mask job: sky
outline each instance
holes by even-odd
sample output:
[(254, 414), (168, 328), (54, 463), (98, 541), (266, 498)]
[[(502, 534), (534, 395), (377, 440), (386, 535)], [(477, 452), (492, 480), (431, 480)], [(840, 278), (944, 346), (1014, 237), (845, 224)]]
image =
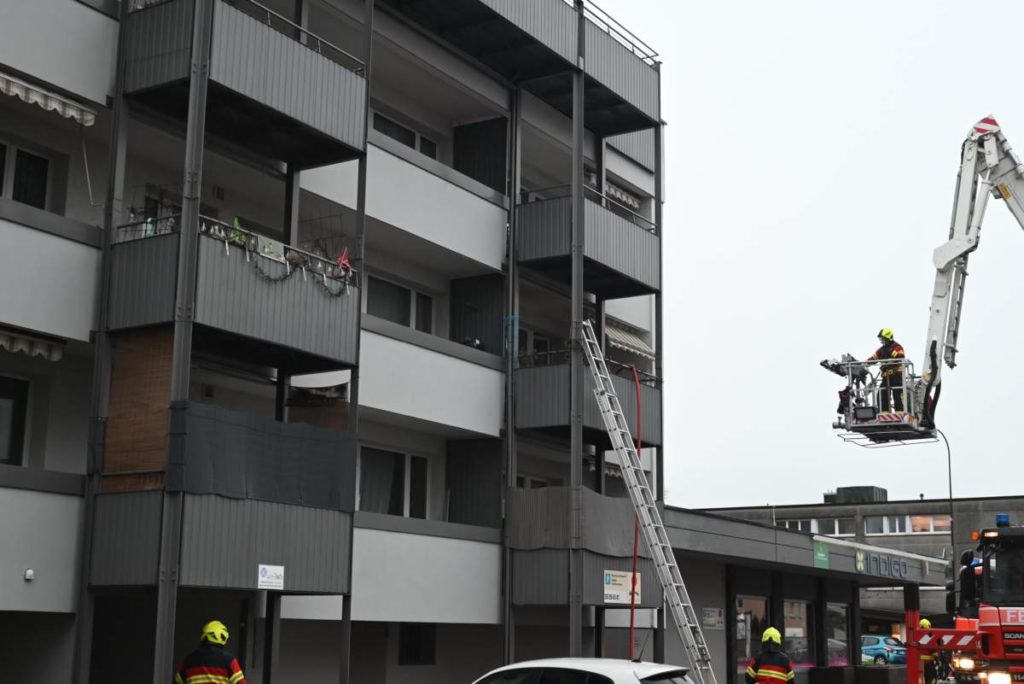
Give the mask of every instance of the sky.
[[(1024, 50), (1024, 3), (924, 1), (838, 3), (814, 1), (670, 2), (666, 0), (601, 0), (600, 6), (660, 53), (666, 142), (666, 194), (664, 240), (666, 499), (672, 506), (709, 507), (821, 502), (822, 493), (840, 486), (875, 485), (887, 488), (890, 499), (947, 496), (946, 448), (941, 442), (870, 450), (843, 443), (831, 428), (841, 380), (818, 366), (820, 360), (847, 352), (864, 359), (877, 347), (876, 331), (889, 326), (920, 369), (933, 280), (932, 251), (947, 238), (961, 143), (975, 121), (992, 113), (1024, 154), (1024, 90), (1018, 81)], [(1024, 345), (1024, 233), (1001, 202), (992, 201), (968, 272), (957, 369), (946, 371), (936, 419), (951, 445), (954, 497), (1024, 494), (1024, 466), (1017, 428), (1024, 424), (1024, 357), (1017, 353)]]

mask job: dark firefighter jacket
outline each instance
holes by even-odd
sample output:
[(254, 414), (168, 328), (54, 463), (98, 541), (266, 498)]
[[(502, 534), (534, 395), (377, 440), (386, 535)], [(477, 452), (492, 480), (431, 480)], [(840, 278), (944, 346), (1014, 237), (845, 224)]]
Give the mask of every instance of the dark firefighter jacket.
[[(892, 341), (884, 344), (875, 351), (868, 361), (883, 361), (893, 359), (906, 359), (904, 348), (898, 342)], [(887, 364), (882, 366), (881, 373), (883, 377), (898, 376), (902, 374), (902, 368), (901, 364)]]
[(204, 642), (194, 651), (186, 656), (174, 678), (175, 684), (245, 684), (245, 677), (236, 658), (228, 651), (220, 646)]
[(749, 660), (745, 676), (746, 684), (777, 684), (790, 682), (796, 677), (788, 656), (779, 650), (773, 651), (766, 650)]

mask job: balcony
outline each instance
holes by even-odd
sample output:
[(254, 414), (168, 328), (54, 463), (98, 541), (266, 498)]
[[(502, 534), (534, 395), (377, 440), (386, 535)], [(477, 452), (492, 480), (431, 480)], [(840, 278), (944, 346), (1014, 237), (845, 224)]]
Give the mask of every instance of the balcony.
[[(516, 428), (522, 430), (537, 430), (562, 439), (568, 438), (570, 427), (570, 367), (567, 351), (522, 356), (516, 374), (517, 391), (516, 414)], [(645, 373), (640, 373), (640, 397), (643, 429), (639, 433), (645, 446), (654, 446), (661, 443), (661, 387), (658, 379)], [(615, 388), (626, 420), (634, 439), (638, 436), (635, 383), (629, 368), (608, 361)], [(583, 423), (585, 441), (607, 449), (609, 442), (598, 406), (593, 398), (593, 381), (588, 370), (584, 369), (585, 386)]]
[[(214, 0), (206, 128), (211, 135), (228, 140), (264, 156), (307, 167), (353, 159), (363, 150), (366, 88), (361, 61), (253, 0)], [(134, 101), (164, 116), (183, 122), (187, 119), (192, 35), (196, 0), (133, 0), (133, 10), (128, 18), (125, 91)]]
[[(356, 364), (359, 293), (353, 273), (326, 259), (268, 240), (245, 229), (202, 218), (198, 248), (199, 253), (194, 322), (206, 328), (209, 342), (236, 349), (240, 355), (294, 374), (334, 369)], [(172, 216), (118, 227), (112, 252), (110, 328), (116, 330), (170, 323), (174, 320), (180, 217)], [(224, 332), (237, 337), (225, 339)]]
[[(653, 223), (643, 217), (617, 205), (612, 199), (588, 192), (584, 213), (584, 289), (599, 297), (611, 299), (658, 293), (661, 286), (660, 259), (660, 238)], [(571, 284), (572, 267), (571, 248), (571, 197), (557, 197), (520, 204), (517, 208), (517, 256), (520, 263), (559, 282)]]
[[(570, 549), (581, 549), (583, 554), (583, 604), (588, 605), (604, 605), (603, 577), (606, 570), (630, 571), (632, 562), (634, 510), (629, 499), (604, 496), (584, 487), (545, 487), (536, 489), (515, 489), (509, 500), (507, 534), (509, 546), (514, 549), (513, 598), (518, 605), (563, 605), (568, 603), (568, 559)], [(637, 607), (660, 607), (661, 593), (654, 567), (645, 549), (641, 548), (639, 567), (641, 578), (641, 599)], [(572, 511), (579, 510), (579, 538), (572, 537), (574, 524)]]
[[(577, 16), (571, 2), (563, 0), (382, 0), (388, 5), (509, 80), (523, 83), (523, 87), (569, 117), (572, 109), (572, 81), (570, 69), (577, 63)], [(585, 13), (586, 80), (584, 106), (587, 127), (597, 135), (606, 136), (652, 127), (658, 123), (660, 116), (660, 79), (654, 51), (594, 5), (587, 3)]]

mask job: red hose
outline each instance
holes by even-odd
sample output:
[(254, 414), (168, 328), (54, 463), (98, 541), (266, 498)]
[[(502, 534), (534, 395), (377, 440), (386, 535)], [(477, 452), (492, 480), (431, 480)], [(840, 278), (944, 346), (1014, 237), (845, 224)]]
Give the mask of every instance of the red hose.
[[(634, 529), (630, 605), (629, 640), (629, 659), (634, 661), (634, 643), (636, 596), (636, 588), (638, 564), (639, 532), (639, 520), (635, 514), (634, 519)], [(637, 418), (637, 450), (639, 459), (639, 453), (642, 448), (642, 409), (639, 374), (635, 366), (631, 366), (635, 388), (635, 395)]]

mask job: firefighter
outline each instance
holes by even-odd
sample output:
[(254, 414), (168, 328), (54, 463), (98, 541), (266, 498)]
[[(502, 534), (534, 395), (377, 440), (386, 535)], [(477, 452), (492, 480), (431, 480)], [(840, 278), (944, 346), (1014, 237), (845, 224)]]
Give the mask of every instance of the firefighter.
[(185, 657), (174, 678), (175, 684), (245, 684), (245, 677), (236, 657), (225, 649), (229, 637), (228, 630), (222, 622), (214, 620), (205, 625), (202, 629), (200, 644), (198, 648)]
[(779, 684), (779, 682), (791, 682), (796, 677), (788, 656), (781, 650), (782, 644), (782, 638), (778, 629), (769, 626), (762, 634), (762, 650), (758, 655), (750, 659), (745, 676), (746, 684)]
[[(937, 684), (937, 654), (933, 651), (926, 651), (922, 650), (920, 654), (919, 659), (922, 675), (923, 673), (924, 684)], [(931, 623), (926, 617), (919, 620), (919, 629), (925, 630), (931, 628)]]
[[(883, 327), (878, 333), (878, 338), (881, 345), (868, 359), (868, 363), (890, 361), (882, 364), (880, 373), (881, 377), (881, 411), (890, 412), (890, 393), (895, 411), (900, 412), (904, 411), (903, 392), (903, 361), (906, 357), (903, 347), (895, 341), (892, 329)], [(899, 360), (897, 363), (891, 360)]]

